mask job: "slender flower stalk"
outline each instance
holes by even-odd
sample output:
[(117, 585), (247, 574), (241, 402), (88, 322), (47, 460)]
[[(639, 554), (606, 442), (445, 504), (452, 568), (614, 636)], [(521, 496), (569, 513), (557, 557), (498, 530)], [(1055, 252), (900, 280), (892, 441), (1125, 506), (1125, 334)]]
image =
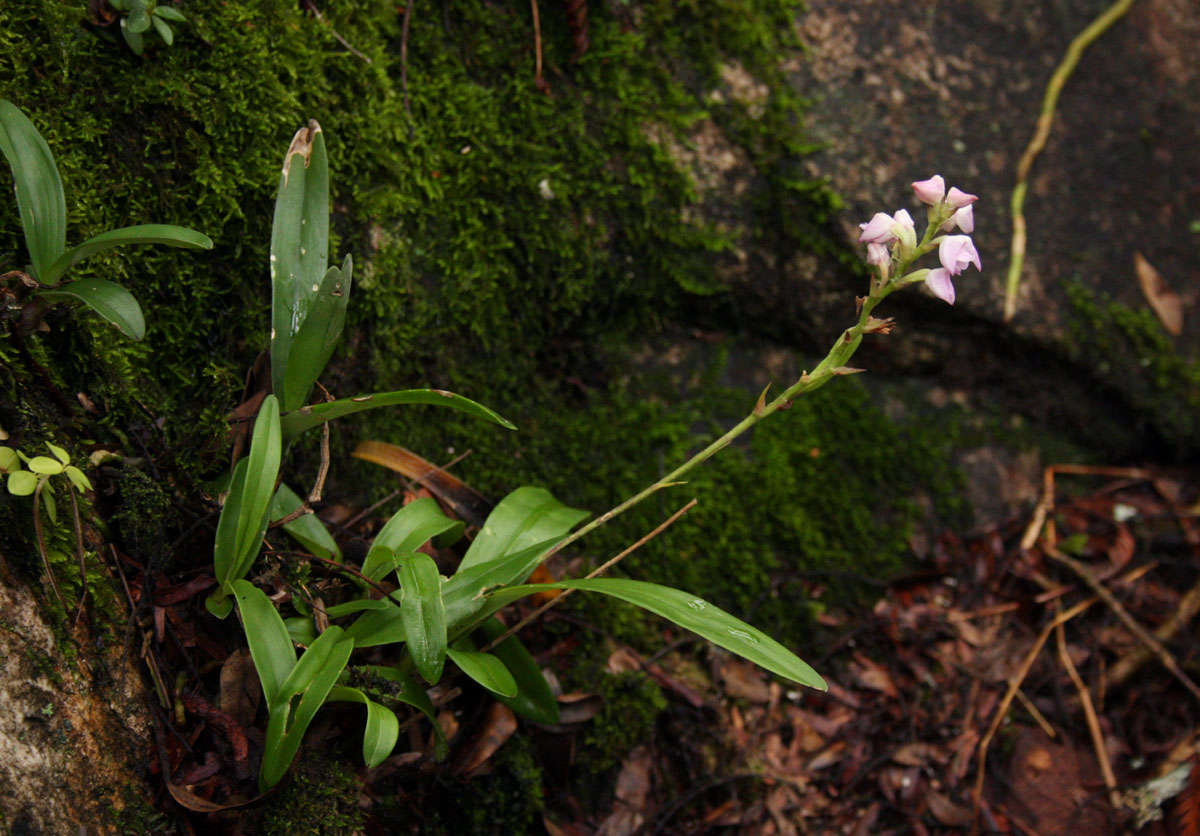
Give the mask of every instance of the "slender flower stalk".
[[(912, 218), (902, 209), (892, 215), (877, 212), (868, 223), (860, 224), (860, 241), (868, 244), (867, 262), (873, 269), (868, 295), (857, 300), (859, 304), (857, 321), (839, 336), (823, 360), (769, 403), (764, 390), (753, 410), (725, 433), (674, 470), (561, 540), (541, 555), (543, 561), (660, 490), (679, 484), (682, 477), (726, 447), (765, 418), (791, 405), (794, 400), (823, 386), (834, 378), (860, 371), (847, 365), (860, 346), (864, 335), (874, 333), (887, 334), (891, 329), (891, 320), (875, 318), (872, 313), (887, 296), (905, 286), (924, 280), (938, 297), (952, 304), (954, 300), (954, 289), (949, 277), (962, 273), (969, 263), (981, 269), (980, 257), (968, 235), (939, 235), (945, 224), (962, 217), (957, 213), (970, 208), (977, 198), (952, 187), (947, 195), (942, 177), (936, 175), (928, 180), (913, 184), (917, 196), (929, 206), (929, 222), (921, 240), (917, 242)], [(936, 270), (920, 269), (909, 271), (915, 262), (935, 249), (939, 250), (940, 259), (945, 266)], [(967, 222), (973, 230), (973, 219)]]

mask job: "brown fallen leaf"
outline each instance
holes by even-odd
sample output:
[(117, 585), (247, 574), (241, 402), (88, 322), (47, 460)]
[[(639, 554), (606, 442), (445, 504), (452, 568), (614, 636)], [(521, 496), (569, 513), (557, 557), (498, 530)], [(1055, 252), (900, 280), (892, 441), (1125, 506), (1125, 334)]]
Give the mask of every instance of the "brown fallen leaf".
[(261, 687), (248, 649), (244, 648), (230, 654), (222, 665), (220, 676), (220, 688), (218, 700), (218, 708), (243, 728), (249, 727), (253, 725), (261, 696)]
[(623, 763), (617, 779), (613, 809), (597, 831), (597, 836), (629, 836), (638, 831), (647, 820), (650, 811), (648, 807), (653, 763), (650, 747), (643, 745), (634, 749)]
[(392, 470), (420, 484), (449, 506), (462, 519), (474, 526), (481, 525), (494, 506), (493, 502), (445, 470), (400, 446), (378, 441), (360, 442), (351, 455)]
[(766, 677), (757, 666), (728, 656), (719, 663), (719, 672), (726, 694), (732, 697), (746, 700), (752, 703), (766, 704), (771, 699)]
[(512, 711), (506, 706), (500, 703), (493, 703), (488, 711), (483, 727), (465, 751), (457, 758), (455, 773), (469, 777), (483, 766), (517, 730), (517, 720)]
[(1145, 258), (1140, 252), (1135, 252), (1134, 258), (1136, 275), (1142, 292), (1167, 332), (1174, 336), (1181, 335), (1183, 327), (1183, 306), (1181, 298), (1168, 285), (1159, 273)]
[(942, 793), (931, 791), (925, 797), (930, 812), (941, 824), (953, 827), (969, 827), (975, 818), (969, 805), (957, 803), (948, 796)]

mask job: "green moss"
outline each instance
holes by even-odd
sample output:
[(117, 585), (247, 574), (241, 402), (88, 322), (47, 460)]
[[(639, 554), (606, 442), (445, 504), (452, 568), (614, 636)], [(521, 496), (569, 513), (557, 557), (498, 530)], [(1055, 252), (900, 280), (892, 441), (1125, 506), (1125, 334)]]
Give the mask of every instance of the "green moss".
[[(788, 218), (797, 239), (830, 251), (823, 226), (832, 198), (793, 169), (808, 147), (798, 115), (802, 107), (778, 68), (781, 50), (796, 46), (791, 24), (796, 0), (692, 4), (653, 0), (591, 9), (590, 50), (577, 64), (569, 62), (570, 40), (562, 14), (542, 15), (548, 94), (537, 89), (531, 76), (529, 8), (469, 1), (413, 13), (406, 69), (400, 60), (400, 18), (391, 2), (325, 9), (325, 25), (286, 0), (234, 3), (194, 0), (176, 45), (140, 59), (81, 26), (82, 6), (63, 0), (17, 0), (0, 10), (0, 78), (50, 142), (66, 183), (72, 240), (124, 224), (154, 220), (181, 223), (208, 233), (218, 244), (208, 255), (155, 248), (117, 251), (81, 265), (73, 276), (102, 275), (131, 287), (148, 313), (149, 333), (144, 343), (133, 345), (85, 313), (80, 336), (104, 360), (103, 371), (76, 368), (69, 385), (106, 388), (105, 426), (121, 428), (132, 392), (166, 421), (168, 441), (189, 467), (212, 474), (221, 413), (237, 399), (239, 375), (266, 341), (266, 249), (279, 159), (294, 128), (310, 117), (322, 121), (329, 139), (342, 250), (353, 252), (359, 267), (350, 354), (371, 360), (369, 368), (344, 366), (342, 376), (363, 387), (526, 379), (548, 358), (561, 357), (561, 343), (652, 323), (693, 295), (717, 291), (711, 254), (774, 218)], [(767, 175), (741, 233), (696, 221), (696, 187), (653, 136), (681, 136), (706, 115), (724, 126)], [(759, 113), (735, 102), (710, 106), (706, 94), (719, 84), (721, 63), (738, 61), (772, 91)], [(0, 261), (18, 265), (24, 257), (12, 204), (0, 205)], [(332, 27), (371, 60), (368, 64), (337, 45)]]
[(352, 770), (345, 764), (324, 759), (316, 751), (308, 751), (302, 760), (292, 768), (286, 781), (252, 816), (257, 821), (249, 830), (269, 836), (350, 836), (362, 832), (365, 816), (358, 803), (360, 783)]
[(657, 717), (667, 708), (667, 702), (658, 685), (639, 671), (613, 675), (604, 673), (591, 685), (603, 700), (603, 707), (584, 734), (576, 767), (580, 772), (583, 785), (594, 784), (594, 776), (602, 775), (616, 769), (633, 748), (652, 737)]
[(1132, 309), (1084, 286), (1082, 282), (1074, 281), (1066, 286), (1071, 309), (1069, 353), (1097, 370), (1102, 377), (1102, 384), (1112, 389), (1114, 396), (1126, 401), (1143, 423), (1137, 429), (1144, 447), (1169, 460), (1194, 459), (1200, 452), (1200, 363), (1181, 354), (1149, 309)]
[[(535, 757), (532, 744), (525, 735), (511, 737), (493, 758), (490, 771), (485, 775), (467, 781), (443, 780), (431, 789), (427, 803), (423, 805), (420, 832), (427, 834), (464, 834), (491, 833), (521, 836), (545, 833), (540, 816), (544, 807), (542, 771)], [(397, 821), (390, 821), (385, 814), (380, 817), (380, 823), (395, 833), (402, 826), (412, 827), (412, 810), (401, 807), (396, 810)]]

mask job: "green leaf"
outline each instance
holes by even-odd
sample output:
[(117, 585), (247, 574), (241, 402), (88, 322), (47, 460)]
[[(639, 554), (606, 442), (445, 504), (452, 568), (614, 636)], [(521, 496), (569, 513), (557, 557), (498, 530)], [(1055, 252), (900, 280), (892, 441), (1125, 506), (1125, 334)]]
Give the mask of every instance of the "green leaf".
[(362, 573), (377, 582), (393, 569), (392, 555), (396, 553), (403, 554), (414, 552), (426, 542), (435, 538), (452, 542), (463, 532), (464, 524), (460, 521), (455, 521), (443, 514), (436, 501), (430, 497), (422, 497), (404, 506), (396, 512), (376, 535), (362, 567)]
[(31, 494), (35, 491), (38, 479), (36, 475), (27, 471), (20, 470), (9, 472), (7, 480), (7, 489), (10, 494), (17, 496), (27, 496)]
[(245, 474), (243, 494), (238, 515), (235, 553), (237, 557), (229, 580), (243, 577), (249, 569), (258, 553), (268, 520), (270, 503), (274, 495), (282, 450), (278, 402), (274, 395), (267, 395), (262, 404), (255, 422)]
[(127, 44), (134, 53), (139, 56), (143, 54), (145, 46), (142, 34), (131, 31), (128, 26), (128, 18), (122, 18), (120, 25), (122, 35)]
[(42, 280), (43, 273), (65, 248), (66, 222), (65, 198), (61, 179), (49, 147), (32, 123), (21, 110), (7, 100), (0, 100), (0, 149), (12, 170), (19, 213), (24, 235), (36, 278)]
[(326, 607), (325, 612), (328, 618), (335, 619), (347, 616), (358, 612), (385, 609), (391, 605), (387, 600), (361, 598)]
[(68, 465), (64, 472), (75, 488), (79, 492), (89, 491), (94, 489), (84, 473), (75, 466)]
[[(543, 553), (559, 541), (557, 537), (502, 557), (458, 572), (444, 583), (442, 593), (450, 635), (457, 635), (466, 626), (473, 626), (478, 620), (478, 615), (490, 602), (483, 596), (484, 591), (512, 585), (525, 579), (540, 562)], [(494, 607), (488, 614), (496, 612)]]
[(174, 7), (160, 4), (156, 8), (154, 12), (156, 16), (161, 17), (169, 21), (183, 23), (187, 20), (185, 16)]
[(500, 659), (491, 654), (477, 651), (451, 647), (447, 652), (451, 660), (469, 677), (499, 697), (506, 698), (516, 697), (518, 691), (516, 681)]
[(421, 711), (432, 723), (435, 740), (434, 755), (437, 760), (445, 759), (448, 749), (447, 741), (437, 718), (436, 709), (427, 693), (414, 677), (394, 667), (380, 666), (364, 666), (367, 671), (381, 678), (402, 686), (402, 693), (393, 696), (399, 700)]
[(208, 611), (218, 619), (225, 619), (232, 611), (234, 605), (234, 601), (224, 589), (219, 588), (205, 598), (205, 606)]
[[(555, 724), (560, 721), (558, 704), (549, 685), (532, 655), (515, 636), (510, 636), (493, 648), (491, 652), (500, 660), (512, 675), (517, 687), (517, 694), (513, 697), (500, 697), (501, 701), (519, 715), (540, 723)], [(506, 626), (497, 618), (493, 617), (480, 625), (480, 631), (490, 642), (506, 632)]]
[(317, 637), (316, 629), (311, 617), (297, 616), (284, 619), (284, 623), (292, 643), (307, 647), (313, 643)]
[(68, 465), (70, 462), (70, 458), (67, 452), (63, 448), (46, 441), (47, 447), (55, 458), (56, 458), (64, 465)]
[(288, 702), (288, 698), (283, 696), (283, 686), (296, 666), (296, 654), (286, 627), (273, 604), (265, 593), (246, 580), (237, 580), (232, 585), (241, 616), (251, 655), (262, 686), (264, 697), (269, 707)]
[(234, 570), (238, 563), (237, 540), (238, 523), (242, 513), (248, 458), (244, 457), (234, 465), (226, 499), (219, 516), (214, 543), (214, 574), (221, 588), (221, 596), (226, 593), (235, 577)]
[(102, 279), (84, 279), (67, 283), (51, 289), (38, 291), (35, 295), (50, 301), (75, 300), (82, 302), (128, 337), (140, 341), (145, 335), (145, 320), (141, 309), (135, 298), (121, 285)]
[(394, 749), (398, 738), (399, 723), (394, 713), (386, 707), (370, 699), (360, 690), (343, 686), (336, 686), (329, 692), (328, 701), (357, 702), (362, 704), (368, 709), (363, 739), (363, 759), (368, 767), (374, 768), (384, 761)]
[(441, 678), (447, 647), (447, 626), (441, 594), (441, 580), (436, 563), (426, 554), (414, 552), (394, 557), (395, 567), (403, 590), (401, 609), (409, 652), (419, 673), (430, 684), (436, 684)]
[(15, 471), (20, 469), (21, 465), (20, 459), (17, 454), (12, 448), (5, 446), (0, 446), (0, 471), (7, 472)]
[(273, 390), (281, 397), (285, 413), (300, 406), (308, 390), (298, 393), (286, 384), (294, 337), (298, 335), (309, 314), (327, 271), (328, 253), (329, 185), (328, 163), (323, 135), (316, 121), (297, 131), (286, 153), (276, 201), (270, 248), (270, 272), (272, 284), (272, 316), (271, 353)]
[(561, 539), (578, 523), (589, 516), (588, 512), (565, 506), (544, 489), (526, 486), (512, 491), (493, 509), (460, 564), (459, 571), (495, 560), (506, 554), (516, 552), (536, 543)]
[(812, 668), (771, 637), (709, 603), (683, 591), (651, 583), (618, 578), (597, 578), (564, 581), (551, 584), (533, 584), (502, 589), (491, 595), (493, 605), (506, 605), (526, 595), (546, 589), (574, 589), (605, 594), (647, 609), (780, 676), (819, 690), (827, 690), (826, 682)]
[(443, 390), (424, 389), (387, 392), (342, 399), (331, 402), (301, 407), (284, 415), (282, 419), (284, 434), (289, 442), (304, 432), (328, 421), (348, 415), (376, 408), (407, 404), (421, 404), (448, 407), (500, 425), (508, 429), (515, 429), (515, 425), (492, 410), (473, 401)]
[(127, 19), (127, 29), (130, 33), (137, 34), (143, 33), (149, 29), (151, 19), (143, 4), (137, 4), (131, 11)]
[(57, 460), (49, 457), (41, 456), (36, 456), (31, 459), (28, 464), (29, 470), (36, 474), (47, 475), (56, 475), (62, 473), (64, 469), (63, 464)]
[(292, 337), (283, 378), (281, 402), (297, 407), (305, 403), (313, 386), (328, 362), (342, 333), (351, 286), (352, 262), (348, 254), (341, 269), (332, 266), (325, 273), (318, 288), (311, 293), (308, 312), (298, 330)]
[(401, 608), (390, 602), (384, 601), (384, 608), (367, 612), (347, 628), (347, 634), (355, 640), (356, 647), (371, 647), (385, 644), (402, 643), (408, 640)]
[(46, 482), (41, 493), (42, 502), (45, 509), (51, 525), (57, 525), (57, 506), (50, 483)]
[[(259, 785), (263, 791), (277, 784), (296, 755), (305, 732), (344, 669), (354, 648), (353, 641), (344, 637), (342, 629), (333, 625), (321, 634), (301, 657), (282, 688), (280, 704), (270, 710), (262, 765), (260, 770)], [(300, 702), (293, 713), (289, 712), (295, 696), (300, 696)]]
[[(283, 529), (310, 552), (318, 557), (340, 561), (342, 557), (339, 547), (326, 527), (315, 514), (307, 513), (283, 525)], [(272, 501), (270, 512), (270, 518), (272, 522), (282, 519), (292, 513), (303, 505), (302, 499), (286, 484), (280, 484)]]
[(156, 31), (167, 46), (172, 45), (174, 36), (172, 31), (169, 25), (166, 21), (156, 14), (151, 17), (151, 21)]
[(158, 244), (189, 249), (212, 249), (213, 243), (209, 237), (194, 230), (174, 225), (156, 224), (146, 224), (122, 228), (102, 233), (63, 253), (48, 267), (47, 275), (41, 279), (46, 284), (55, 284), (71, 266), (92, 255), (128, 244)]

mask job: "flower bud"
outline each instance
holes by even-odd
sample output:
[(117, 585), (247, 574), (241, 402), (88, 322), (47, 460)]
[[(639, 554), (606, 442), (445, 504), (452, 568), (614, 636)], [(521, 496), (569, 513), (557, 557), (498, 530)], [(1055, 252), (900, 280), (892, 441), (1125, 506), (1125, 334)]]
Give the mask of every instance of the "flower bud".
[(921, 202), (931, 206), (935, 205), (941, 202), (945, 194), (945, 182), (941, 175), (936, 174), (926, 180), (913, 182), (912, 186), (916, 195)]
[(976, 202), (979, 198), (975, 195), (966, 193), (960, 190), (956, 187), (951, 187), (946, 197), (945, 203), (951, 208), (956, 210), (960, 208)]
[(946, 269), (938, 268), (929, 271), (925, 278), (925, 283), (936, 296), (949, 304), (954, 305), (956, 295), (950, 272)]

